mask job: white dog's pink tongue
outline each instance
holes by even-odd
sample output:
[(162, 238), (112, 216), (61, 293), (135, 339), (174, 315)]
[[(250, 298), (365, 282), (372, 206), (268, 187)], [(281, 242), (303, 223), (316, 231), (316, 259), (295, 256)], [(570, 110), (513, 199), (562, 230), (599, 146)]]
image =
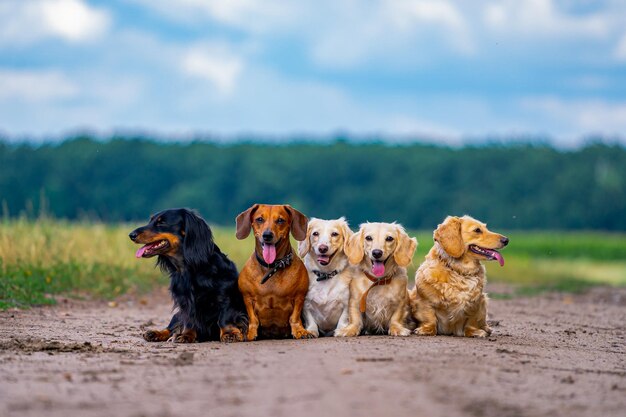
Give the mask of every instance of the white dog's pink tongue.
[(376, 277), (380, 277), (384, 275), (385, 271), (385, 266), (383, 262), (379, 261), (374, 261), (373, 264), (372, 268), (372, 272)]
[(502, 255), (498, 252), (497, 251), (493, 251), (492, 255), (495, 257), (498, 262), (499, 262), (500, 266), (504, 266), (504, 259)]
[(263, 246), (263, 257), (264, 259), (267, 264), (271, 264), (275, 261), (276, 257), (276, 249), (275, 245), (265, 244)]
[(146, 245), (144, 246), (143, 246), (136, 251), (136, 258), (141, 258), (148, 247), (150, 245)]

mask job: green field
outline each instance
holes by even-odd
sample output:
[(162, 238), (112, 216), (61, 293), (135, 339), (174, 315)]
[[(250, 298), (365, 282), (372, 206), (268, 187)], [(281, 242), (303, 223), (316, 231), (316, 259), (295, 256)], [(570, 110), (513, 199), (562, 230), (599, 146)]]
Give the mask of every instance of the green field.
[[(154, 260), (135, 259), (134, 253), (137, 248), (126, 236), (137, 225), (85, 223), (41, 219), (35, 222), (24, 220), (3, 220), (0, 227), (0, 309), (54, 303), (56, 294), (80, 298), (98, 298), (111, 299), (122, 294), (143, 293), (157, 286), (167, 285), (167, 279), (154, 265)], [(511, 244), (502, 252), (506, 261), (504, 268), (492, 262), (488, 264), (489, 281), (513, 284), (520, 295), (548, 290), (577, 291), (592, 285), (626, 285), (626, 234), (587, 232), (510, 232)], [(213, 227), (216, 243), (241, 267), (250, 254), (253, 246), (251, 239), (237, 242), (232, 228)], [(412, 233), (418, 238), (419, 246), (409, 272), (410, 278), (432, 244), (432, 232)]]

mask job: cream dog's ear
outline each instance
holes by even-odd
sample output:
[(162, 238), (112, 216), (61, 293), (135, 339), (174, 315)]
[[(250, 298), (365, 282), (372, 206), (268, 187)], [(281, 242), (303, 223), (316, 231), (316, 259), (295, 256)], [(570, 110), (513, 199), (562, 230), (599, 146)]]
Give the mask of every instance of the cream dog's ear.
[(362, 230), (359, 230), (359, 232), (355, 233), (347, 239), (347, 245), (345, 245), (344, 251), (346, 254), (350, 263), (354, 265), (358, 265), (362, 260), (364, 256), (364, 238)]
[(408, 266), (412, 261), (413, 256), (418, 244), (416, 238), (410, 238), (403, 228), (398, 227), (397, 240), (397, 245), (393, 255), (395, 261), (399, 266), (404, 267)]
[(454, 258), (458, 258), (462, 256), (465, 251), (465, 246), (461, 234), (461, 229), (462, 219), (454, 216), (448, 216), (441, 225), (440, 223), (433, 234), (434, 240), (439, 243), (447, 254)]
[(310, 240), (311, 228), (311, 222), (309, 222), (307, 229), (306, 235), (305, 239), (299, 242), (298, 247), (298, 253), (301, 258), (304, 258), (311, 248)]
[(342, 235), (343, 241), (343, 248), (344, 253), (347, 253), (347, 248), (349, 240), (354, 234), (350, 228), (349, 227), (348, 223), (343, 216), (339, 219), (340, 223), (340, 227)]

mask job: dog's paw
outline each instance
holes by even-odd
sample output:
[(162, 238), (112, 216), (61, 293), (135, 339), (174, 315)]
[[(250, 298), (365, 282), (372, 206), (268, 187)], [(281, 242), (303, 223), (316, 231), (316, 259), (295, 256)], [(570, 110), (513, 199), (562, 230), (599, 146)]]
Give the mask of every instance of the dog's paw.
[(220, 341), (226, 343), (242, 342), (244, 339), (243, 334), (237, 327), (231, 327), (227, 329), (221, 330)]
[(355, 326), (347, 325), (349, 326), (343, 327), (345, 328), (335, 330), (334, 336), (337, 337), (353, 337), (358, 336), (360, 332), (359, 329)]
[(247, 332), (246, 339), (248, 341), (253, 341), (257, 339), (258, 335), (258, 333), (257, 328), (255, 328), (249, 327)]
[(472, 328), (470, 329), (466, 328), (464, 333), (466, 338), (467, 337), (472, 337), (483, 338), (488, 336), (489, 335), (485, 330)]
[(196, 333), (194, 332), (183, 332), (174, 337), (174, 342), (177, 343), (194, 343), (196, 340)]
[(404, 327), (400, 326), (392, 326), (389, 330), (389, 335), (392, 336), (398, 336), (405, 337), (410, 335), (411, 331), (408, 329)]
[(166, 329), (167, 330), (149, 330), (143, 333), (143, 337), (145, 341), (152, 342), (161, 342), (166, 341), (168, 340), (170, 336), (170, 332)]
[(430, 326), (420, 326), (414, 330), (414, 334), (421, 336), (435, 336), (436, 334), (436, 330), (434, 327)]
[(296, 339), (310, 339), (315, 338), (314, 334), (302, 328), (303, 329), (296, 329), (292, 330), (292, 336)]

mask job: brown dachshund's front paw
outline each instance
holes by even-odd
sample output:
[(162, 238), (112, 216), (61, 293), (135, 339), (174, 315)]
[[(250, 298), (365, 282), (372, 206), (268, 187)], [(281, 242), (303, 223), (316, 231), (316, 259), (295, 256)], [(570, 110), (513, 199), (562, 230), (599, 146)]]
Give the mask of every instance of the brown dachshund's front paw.
[(292, 330), (292, 336), (296, 339), (310, 339), (315, 338), (314, 334), (313, 334), (303, 328), (301, 329), (296, 329)]
[(220, 341), (226, 343), (241, 342), (244, 340), (243, 333), (237, 328), (233, 326), (229, 326), (223, 329), (220, 329)]
[(196, 341), (197, 335), (196, 330), (187, 329), (175, 336), (174, 341), (176, 343), (193, 343)]
[(143, 337), (146, 341), (151, 342), (161, 342), (166, 341), (169, 339), (170, 335), (170, 331), (166, 329), (164, 330), (149, 330), (143, 333)]

